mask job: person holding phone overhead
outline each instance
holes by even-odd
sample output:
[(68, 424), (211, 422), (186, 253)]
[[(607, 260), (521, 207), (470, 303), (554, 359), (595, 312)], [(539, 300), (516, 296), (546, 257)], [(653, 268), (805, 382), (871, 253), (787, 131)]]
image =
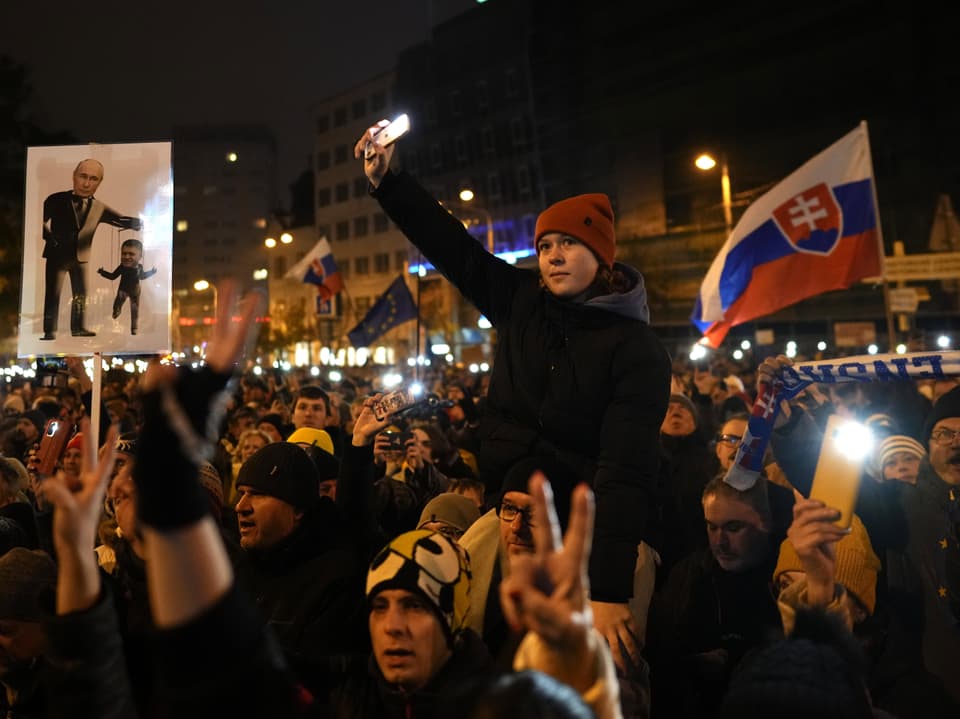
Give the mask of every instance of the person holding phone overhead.
[(372, 140), (383, 123), (368, 130), (355, 144), (355, 158), (362, 159), (375, 199), (406, 236), (492, 323), (499, 337), (486, 406), (477, 433), (480, 440), (479, 469), (490, 494), (495, 493), (510, 466), (531, 455), (550, 456), (564, 463), (591, 485), (597, 500), (597, 515), (590, 575), (592, 607), (597, 627), (607, 639), (621, 669), (626, 666), (621, 647), (636, 661), (642, 639), (636, 636), (627, 603), (633, 592), (633, 576), (658, 473), (658, 432), (667, 407), (671, 377), (669, 356), (650, 327), (643, 277), (635, 268), (615, 262), (614, 212), (607, 196), (596, 192), (563, 199), (539, 215), (534, 238), (539, 271), (517, 268), (487, 252), (459, 222), (406, 173), (392, 173), (389, 167), (395, 144), (384, 146)]

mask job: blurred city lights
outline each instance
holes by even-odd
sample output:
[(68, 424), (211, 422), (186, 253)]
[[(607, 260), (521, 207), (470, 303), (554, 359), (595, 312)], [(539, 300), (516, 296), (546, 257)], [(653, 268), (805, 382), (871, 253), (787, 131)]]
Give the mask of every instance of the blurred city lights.
[(874, 355), (878, 353), (878, 346), (875, 344), (870, 344), (867, 349), (868, 353), (869, 354)]
[(444, 355), (450, 352), (450, 346), (446, 343), (436, 343), (431, 346), (431, 353), (438, 355)]
[(907, 346), (905, 344), (901, 343), (896, 346), (896, 353), (899, 354), (905, 354), (907, 350)]
[(269, 237), (264, 240), (264, 245), (268, 248), (272, 248), (276, 247), (277, 243), (275, 238)]
[(823, 351), (827, 349), (827, 343), (822, 340), (817, 343), (817, 348), (819, 351)]
[(284, 244), (290, 244), (293, 240), (293, 236), (288, 232), (283, 232), (280, 237), (280, 241)]
[(941, 335), (936, 339), (937, 346), (943, 349), (950, 347), (951, 343), (951, 338), (946, 335)]
[(737, 360), (739, 360), (743, 359), (744, 355), (743, 351), (739, 349), (736, 349), (732, 354), (733, 358)]
[(229, 163), (233, 163), (237, 162), (238, 158), (238, 154), (235, 152), (230, 152), (226, 154), (226, 159)]
[(705, 358), (707, 354), (707, 350), (705, 346), (699, 343), (695, 343), (692, 347), (690, 352), (689, 357), (691, 361), (696, 361)]
[(740, 344), (740, 348), (745, 351), (749, 350), (752, 346), (750, 341), (745, 339)]
[(470, 372), (475, 374), (479, 372), (479, 366), (477, 363), (473, 363), (469, 365), (469, 370)]
[(478, 328), (483, 329), (489, 329), (493, 326), (485, 316), (481, 315), (478, 320), (477, 323)]
[[(337, 370), (331, 370), (328, 375), (330, 381), (335, 382), (340, 382), (342, 379), (342, 373)], [(319, 368), (314, 368), (318, 370), (319, 375)]]
[(403, 379), (401, 375), (396, 373), (386, 373), (382, 378), (382, 383), (385, 388), (391, 388), (396, 386), (401, 383)]

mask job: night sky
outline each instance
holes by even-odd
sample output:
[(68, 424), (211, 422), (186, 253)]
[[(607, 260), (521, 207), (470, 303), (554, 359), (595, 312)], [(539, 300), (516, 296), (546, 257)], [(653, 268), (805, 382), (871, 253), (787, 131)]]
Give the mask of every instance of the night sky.
[(278, 181), (281, 201), (288, 201), (287, 185), (307, 164), (307, 156), (312, 150), (312, 105), (392, 67), (399, 50), (426, 39), (429, 26), (475, 4), (470, 0), (373, 0), (353, 1), (306, 0), (163, 0), (145, 4), (109, 0), (80, 4), (55, 1), (4, 0), (0, 30), (0, 51), (29, 67), (34, 93), (30, 108), (44, 130), (68, 130), (84, 143), (166, 140), (175, 124), (234, 122), (267, 124), (277, 132), (279, 158)]

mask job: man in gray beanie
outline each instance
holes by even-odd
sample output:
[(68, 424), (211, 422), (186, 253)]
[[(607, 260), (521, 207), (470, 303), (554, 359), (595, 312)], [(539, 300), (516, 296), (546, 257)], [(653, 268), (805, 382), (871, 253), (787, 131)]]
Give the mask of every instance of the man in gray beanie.
[(42, 621), (53, 614), (56, 588), (56, 568), (52, 559), (45, 552), (15, 547), (0, 557), (0, 690), (0, 716), (44, 716), (45, 699), (41, 687), (42, 662), (37, 660), (42, 656), (47, 643)]

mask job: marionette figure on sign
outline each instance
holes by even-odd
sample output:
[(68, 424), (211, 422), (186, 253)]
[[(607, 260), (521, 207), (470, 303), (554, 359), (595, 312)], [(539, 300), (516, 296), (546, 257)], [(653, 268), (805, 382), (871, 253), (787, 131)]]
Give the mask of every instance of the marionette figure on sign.
[(129, 298), (130, 302), (131, 326), (131, 334), (136, 336), (139, 311), (140, 287), (140, 281), (150, 277), (158, 271), (154, 267), (145, 272), (141, 263), (143, 254), (143, 246), (140, 240), (134, 239), (129, 239), (122, 242), (120, 263), (113, 272), (106, 272), (103, 267), (98, 267), (98, 274), (110, 280), (121, 278), (113, 305), (112, 318), (118, 319), (124, 302)]

